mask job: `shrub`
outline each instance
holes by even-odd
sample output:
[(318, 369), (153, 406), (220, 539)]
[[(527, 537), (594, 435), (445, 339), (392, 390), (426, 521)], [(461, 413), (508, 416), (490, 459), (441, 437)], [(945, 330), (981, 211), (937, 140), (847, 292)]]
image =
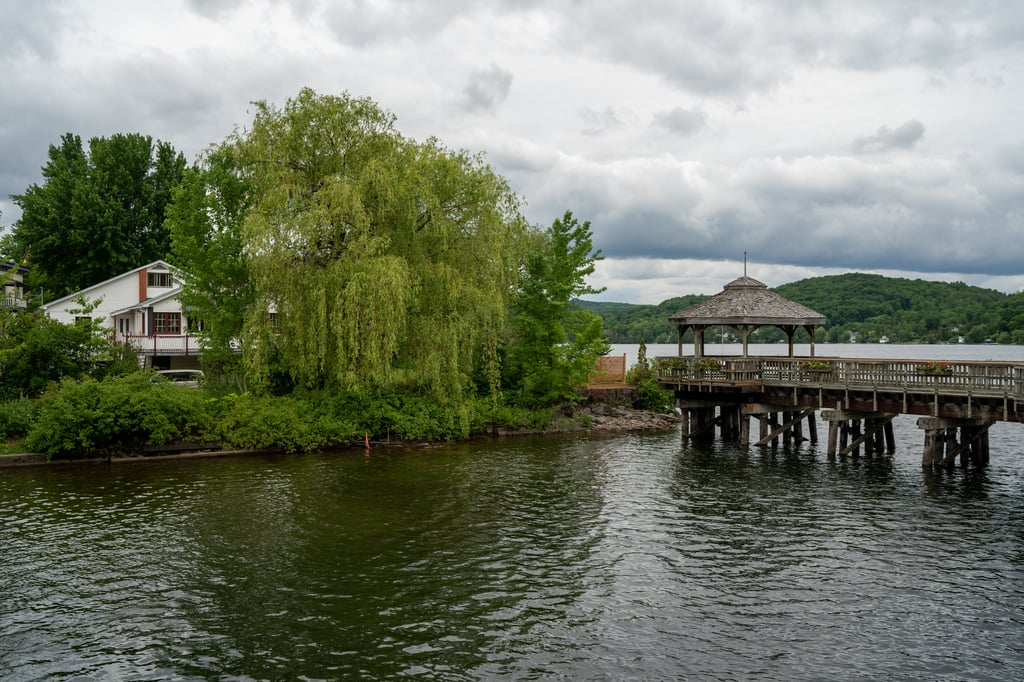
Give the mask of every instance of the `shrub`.
[(0, 439), (16, 438), (22, 437), (28, 433), (37, 417), (38, 409), (34, 401), (26, 398), (23, 398), (0, 403)]
[(444, 402), (421, 395), (405, 395), (399, 397), (386, 415), (388, 428), (399, 437), (404, 439), (451, 440), (468, 436), (470, 431), (470, 411), (466, 405), (452, 402)]
[(161, 445), (205, 436), (210, 428), (210, 410), (202, 392), (153, 381), (150, 374), (138, 372), (127, 376), (108, 377), (102, 381), (86, 378), (80, 381), (65, 378), (59, 385), (53, 385), (40, 400), (38, 417), (27, 435), (25, 446), (32, 451), (45, 453), (49, 457), (60, 454), (99, 452), (108, 454), (137, 451), (147, 445)]
[[(673, 408), (674, 396), (671, 390), (662, 387), (658, 380), (659, 360), (653, 360), (653, 367), (646, 367), (638, 363), (627, 372), (626, 379), (627, 383), (636, 387), (638, 407), (647, 410), (664, 413), (670, 412)], [(676, 362), (675, 359), (670, 358), (663, 362)]]
[(347, 431), (346, 437), (339, 440), (352, 440), (353, 435), (361, 441), (365, 433), (378, 438), (390, 434), (404, 440), (452, 440), (465, 437), (476, 430), (482, 430), (486, 422), (478, 411), (480, 403), (472, 401), (461, 402), (440, 400), (435, 397), (416, 393), (386, 393), (370, 391), (344, 391), (331, 394), (315, 392), (302, 394), (303, 400), (308, 401), (323, 423), (337, 425), (339, 435)]
[(306, 452), (313, 451), (324, 445), (327, 439), (318, 427), (318, 420), (304, 401), (291, 397), (257, 396), (249, 393), (230, 395), (217, 399), (219, 417), (216, 429), (217, 439), (226, 447), (241, 449), (260, 449), (280, 447), (289, 452)]

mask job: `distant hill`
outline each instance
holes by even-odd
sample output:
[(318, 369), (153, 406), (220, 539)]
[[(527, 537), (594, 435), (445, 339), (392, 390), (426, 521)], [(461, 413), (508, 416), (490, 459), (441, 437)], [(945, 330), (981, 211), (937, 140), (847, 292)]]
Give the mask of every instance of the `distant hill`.
[[(988, 339), (1001, 343), (1024, 344), (1024, 294), (1009, 294), (964, 284), (895, 278), (863, 273), (847, 274), (809, 278), (777, 287), (773, 291), (826, 315), (828, 321), (818, 337), (821, 341), (847, 343), (853, 333), (858, 342), (876, 342), (885, 336), (891, 343), (955, 343), (962, 337), (966, 343), (981, 343)], [(669, 316), (703, 299), (705, 295), (690, 295), (670, 299), (655, 305), (577, 301), (578, 305), (603, 317), (606, 336), (613, 343), (674, 343), (678, 334), (667, 322)], [(752, 342), (772, 342), (784, 338), (784, 333), (773, 328), (763, 328), (750, 338)], [(718, 342), (718, 330), (709, 330), (707, 341)]]

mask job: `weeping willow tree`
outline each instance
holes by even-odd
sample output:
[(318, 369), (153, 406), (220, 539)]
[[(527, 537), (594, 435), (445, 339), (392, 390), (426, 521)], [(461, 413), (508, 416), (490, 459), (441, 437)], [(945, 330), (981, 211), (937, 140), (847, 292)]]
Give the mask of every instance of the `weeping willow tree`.
[(260, 101), (250, 130), (236, 133), (232, 141), (255, 197), (242, 229), (256, 303), (249, 310), (242, 327), (246, 366), (255, 382), (266, 380), (274, 355), (298, 384), (326, 388), (416, 387), (447, 397), (460, 397), (474, 371), (484, 371), (496, 391), (499, 378), (497, 349), (509, 297), (516, 288), (519, 264), (531, 230), (520, 215), (518, 198), (479, 156), (447, 150), (435, 139), (415, 143), (396, 132), (394, 117), (367, 99), (319, 95), (307, 89), (281, 108)]

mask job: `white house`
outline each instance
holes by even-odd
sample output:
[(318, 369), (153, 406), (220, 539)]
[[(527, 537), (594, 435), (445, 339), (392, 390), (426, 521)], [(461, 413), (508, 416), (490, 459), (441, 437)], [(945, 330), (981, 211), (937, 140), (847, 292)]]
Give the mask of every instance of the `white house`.
[(17, 265), (12, 261), (0, 263), (0, 307), (21, 310), (26, 309), (27, 303), (25, 296), (24, 276), (28, 273), (27, 268)]
[[(46, 304), (41, 307), (52, 319), (68, 324), (84, 319), (93, 319), (109, 329), (116, 340), (130, 345), (138, 352), (141, 365), (160, 369), (184, 369), (197, 368), (201, 350), (196, 339), (189, 334), (189, 321), (179, 300), (181, 271), (161, 259)], [(92, 310), (83, 311), (82, 300), (91, 305), (96, 304)]]

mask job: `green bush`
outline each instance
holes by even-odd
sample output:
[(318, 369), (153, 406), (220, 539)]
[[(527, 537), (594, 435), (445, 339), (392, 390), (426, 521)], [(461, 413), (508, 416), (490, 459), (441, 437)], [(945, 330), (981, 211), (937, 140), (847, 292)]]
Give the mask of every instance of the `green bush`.
[(627, 383), (636, 387), (638, 399), (638, 407), (651, 411), (665, 413), (670, 412), (674, 406), (674, 396), (672, 391), (661, 386), (658, 380), (658, 360), (651, 362), (651, 367), (636, 365), (627, 372), (626, 379)]
[(322, 447), (328, 439), (318, 426), (323, 424), (312, 412), (306, 402), (292, 397), (259, 396), (247, 393), (225, 396), (216, 400), (218, 416), (215, 435), (224, 447), (240, 449), (261, 449), (279, 447), (288, 452), (310, 452)]
[(26, 432), (25, 448), (50, 456), (138, 452), (151, 445), (164, 445), (187, 441), (215, 441), (225, 448), (244, 449), (281, 448), (288, 452), (308, 452), (331, 446), (361, 443), (365, 435), (377, 440), (389, 435), (402, 440), (446, 441), (459, 439), (497, 427), (522, 430), (541, 430), (551, 426), (558, 410), (554, 407), (531, 409), (494, 403), (484, 396), (456, 403), (417, 393), (341, 392), (304, 391), (288, 396), (278, 396), (236, 393), (213, 397), (207, 392), (155, 380), (152, 374), (138, 372), (128, 377), (69, 379), (52, 386), (35, 407), (28, 399), (0, 405), (0, 429), (13, 435)]
[[(478, 422), (487, 426), (503, 427), (514, 430), (540, 430), (550, 426), (560, 407), (555, 406), (539, 408), (527, 408), (516, 405), (501, 404), (494, 406), (489, 404), (480, 406)], [(476, 429), (477, 433), (485, 429)]]
[(50, 388), (40, 400), (38, 417), (26, 437), (25, 445), (30, 451), (46, 453), (49, 458), (59, 454), (139, 452), (146, 445), (162, 445), (174, 442), (206, 438), (211, 425), (209, 404), (202, 392), (155, 381), (149, 373), (138, 372), (130, 375), (109, 377), (101, 381), (89, 378), (80, 380), (66, 379)]
[(334, 442), (361, 440), (366, 433), (373, 438), (382, 438), (389, 435), (406, 440), (446, 441), (465, 437), (476, 430), (482, 429), (484, 423), (477, 414), (476, 403), (469, 401), (464, 403), (440, 400), (420, 394), (408, 393), (383, 393), (376, 391), (344, 391), (331, 394), (319, 392), (301, 394), (322, 423), (333, 426), (335, 430)]
[(25, 398), (0, 403), (0, 439), (17, 438), (25, 436), (29, 431), (36, 420), (38, 411), (35, 401)]
[(391, 431), (403, 439), (419, 439), (448, 441), (468, 436), (470, 432), (471, 418), (471, 407), (467, 404), (444, 402), (418, 395), (401, 395), (392, 410), (387, 415)]

